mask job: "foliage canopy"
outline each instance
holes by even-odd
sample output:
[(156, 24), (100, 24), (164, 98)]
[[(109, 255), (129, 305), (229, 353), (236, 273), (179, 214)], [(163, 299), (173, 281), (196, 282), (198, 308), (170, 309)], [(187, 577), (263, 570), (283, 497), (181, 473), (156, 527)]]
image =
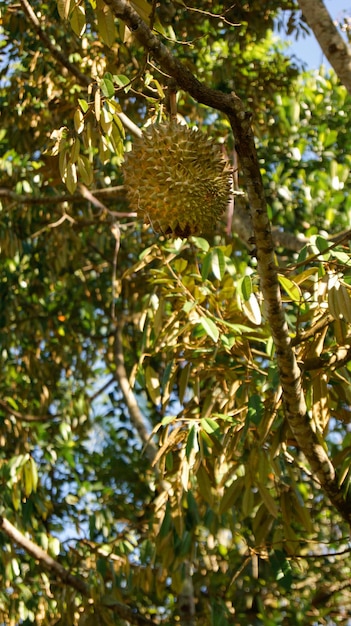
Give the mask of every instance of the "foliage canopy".
[[(351, 99), (333, 71), (306, 72), (290, 61), (273, 31), (275, 20), (299, 36), (307, 28), (295, 3), (288, 0), (183, 3), (164, 0), (150, 4), (143, 0), (21, 2), (12, 5), (0, 0), (2, 23), (0, 197), (1, 312), (0, 457), (1, 500), (0, 621), (4, 624), (72, 625), (149, 624), (214, 625), (347, 624), (350, 607), (349, 525), (351, 517), (351, 372), (350, 135)], [(233, 168), (233, 191), (227, 213), (209, 235), (168, 239), (142, 224), (129, 209), (123, 184), (122, 163), (140, 129), (169, 116), (169, 98), (176, 84), (178, 114), (187, 125), (216, 139)], [(243, 146), (241, 104), (230, 104), (232, 90), (251, 113), (257, 151), (251, 159), (258, 178), (249, 178)], [(279, 326), (279, 311), (284, 312), (285, 326)], [(260, 193), (261, 175), (267, 204)]]

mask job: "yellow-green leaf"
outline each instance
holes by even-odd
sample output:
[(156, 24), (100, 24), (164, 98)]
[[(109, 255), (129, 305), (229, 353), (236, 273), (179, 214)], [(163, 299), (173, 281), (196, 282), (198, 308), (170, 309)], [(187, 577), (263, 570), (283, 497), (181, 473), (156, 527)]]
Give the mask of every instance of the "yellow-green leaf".
[(273, 498), (266, 487), (261, 483), (258, 483), (258, 486), (259, 492), (264, 503), (267, 509), (271, 515), (275, 518), (278, 516), (278, 509), (276, 504)]
[(58, 0), (57, 5), (59, 14), (61, 18), (67, 20), (69, 16), (71, 9), (71, 5), (73, 4), (73, 0)]
[(218, 341), (219, 335), (219, 331), (216, 325), (213, 321), (213, 320), (209, 318), (204, 316), (205, 317), (201, 317), (199, 321), (203, 329), (206, 333), (215, 343)]
[(77, 169), (76, 164), (69, 160), (67, 163), (66, 169), (66, 173), (64, 181), (67, 187), (68, 191), (72, 194), (73, 194), (76, 188), (77, 184)]
[(76, 163), (77, 162), (80, 151), (80, 140), (77, 138), (75, 138), (72, 145), (71, 150), (70, 159), (72, 163)]
[(33, 490), (32, 468), (30, 461), (30, 459), (28, 459), (23, 468), (23, 474), (22, 474), (24, 481), (24, 492), (26, 497), (30, 496)]
[(227, 488), (225, 490), (219, 506), (219, 512), (220, 514), (224, 513), (230, 509), (235, 503), (240, 494), (242, 493), (244, 480), (243, 477), (239, 477)]
[[(139, 15), (146, 23), (150, 27), (150, 18), (152, 11), (152, 6), (145, 0), (130, 0), (130, 3)], [(167, 33), (157, 17), (156, 15), (153, 25), (154, 29), (161, 33), (163, 35), (167, 35)]]
[(110, 135), (112, 131), (113, 115), (109, 112), (105, 106), (103, 106), (101, 110), (101, 117), (100, 122), (102, 130), (108, 135)]
[(211, 505), (213, 504), (213, 498), (212, 487), (209, 475), (203, 465), (201, 464), (196, 474), (199, 488), (200, 492), (202, 496), (205, 500), (207, 502)]
[(285, 276), (281, 275), (278, 276), (279, 282), (280, 284), (289, 297), (293, 302), (300, 302), (301, 300), (301, 292), (299, 286), (294, 282)]
[(114, 15), (110, 7), (101, 0), (97, 0), (97, 10), (96, 10), (98, 30), (102, 40), (108, 47), (112, 46), (116, 40), (117, 36), (117, 32), (115, 24), (115, 20)]
[(79, 154), (77, 163), (79, 176), (83, 183), (88, 186), (93, 182), (93, 169), (91, 164), (86, 156), (80, 155)]
[(145, 379), (147, 390), (151, 399), (157, 406), (161, 401), (160, 389), (160, 385), (159, 378), (157, 372), (150, 366), (145, 367)]
[(68, 148), (67, 143), (65, 149), (60, 151), (59, 154), (59, 169), (60, 175), (63, 181), (65, 180), (66, 174), (69, 146)]
[(198, 452), (199, 448), (199, 446), (197, 436), (197, 428), (195, 424), (193, 424), (190, 429), (188, 434), (186, 446), (186, 459), (190, 459), (191, 455)]
[(242, 302), (242, 307), (243, 311), (248, 318), (253, 324), (257, 325), (261, 325), (261, 313), (259, 305), (256, 297), (254, 293), (251, 293), (247, 301)]
[(211, 418), (206, 417), (201, 419), (201, 426), (208, 434), (212, 434), (217, 432), (219, 430), (219, 426), (217, 422)]
[(31, 466), (32, 478), (32, 484), (33, 492), (36, 492), (38, 483), (38, 475), (37, 466), (35, 461), (32, 456), (29, 460)]
[(70, 23), (73, 30), (75, 34), (79, 37), (81, 37), (85, 31), (86, 27), (85, 9), (83, 5), (78, 5), (73, 8), (70, 18)]
[(110, 75), (105, 75), (103, 79), (101, 80), (100, 85), (101, 91), (105, 98), (110, 98), (114, 96), (115, 90), (112, 78), (113, 77), (109, 74)]
[(84, 114), (87, 113), (88, 109), (89, 109), (89, 105), (87, 101), (83, 99), (78, 99), (78, 103), (81, 109)]
[(75, 130), (79, 135), (84, 129), (84, 116), (80, 108), (77, 108), (77, 109), (74, 114), (74, 124)]
[(225, 258), (223, 252), (220, 248), (212, 250), (211, 257), (211, 268), (214, 275), (218, 280), (222, 280), (225, 272)]
[(98, 123), (100, 121), (101, 111), (101, 94), (100, 89), (96, 89), (94, 98), (95, 106), (95, 117)]
[(238, 283), (238, 288), (239, 294), (242, 300), (244, 301), (248, 301), (252, 293), (252, 280), (250, 276), (249, 275), (245, 275)]
[(20, 509), (21, 501), (21, 496), (20, 491), (17, 485), (15, 483), (12, 487), (11, 492), (11, 497), (13, 506), (16, 512)]

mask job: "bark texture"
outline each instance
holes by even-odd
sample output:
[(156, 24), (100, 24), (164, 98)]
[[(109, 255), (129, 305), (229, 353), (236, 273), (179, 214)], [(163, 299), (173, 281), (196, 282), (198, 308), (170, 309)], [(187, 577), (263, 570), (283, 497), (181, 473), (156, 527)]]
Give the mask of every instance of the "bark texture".
[(344, 40), (337, 29), (331, 17), (322, 0), (298, 0), (299, 6), (309, 26), (312, 30), (323, 52), (326, 57), (341, 81), (351, 95), (351, 49)]

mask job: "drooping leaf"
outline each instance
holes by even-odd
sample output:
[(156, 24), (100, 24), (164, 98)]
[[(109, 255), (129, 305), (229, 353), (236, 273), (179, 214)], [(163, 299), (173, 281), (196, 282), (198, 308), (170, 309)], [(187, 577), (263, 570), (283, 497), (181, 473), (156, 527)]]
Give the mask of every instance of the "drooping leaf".
[(70, 14), (70, 23), (72, 28), (74, 32), (78, 37), (82, 36), (86, 29), (86, 23), (85, 10), (84, 6), (80, 4), (81, 5), (75, 5), (72, 10)]
[(206, 317), (202, 316), (199, 321), (203, 329), (206, 333), (215, 343), (218, 341), (219, 335), (219, 330), (218, 328), (211, 318)]
[(102, 40), (108, 47), (112, 46), (116, 40), (117, 36), (117, 32), (115, 24), (115, 20), (114, 15), (109, 5), (105, 4), (102, 0), (96, 0), (96, 11), (98, 30)]

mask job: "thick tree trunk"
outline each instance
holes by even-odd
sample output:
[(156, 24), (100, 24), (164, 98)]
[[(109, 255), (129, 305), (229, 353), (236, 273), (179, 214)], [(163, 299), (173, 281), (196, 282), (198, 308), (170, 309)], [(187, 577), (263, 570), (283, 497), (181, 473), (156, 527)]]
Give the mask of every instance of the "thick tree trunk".
[(351, 49), (344, 40), (338, 31), (331, 17), (322, 0), (298, 0), (299, 6), (309, 26), (312, 30), (323, 52), (339, 78), (351, 95)]

